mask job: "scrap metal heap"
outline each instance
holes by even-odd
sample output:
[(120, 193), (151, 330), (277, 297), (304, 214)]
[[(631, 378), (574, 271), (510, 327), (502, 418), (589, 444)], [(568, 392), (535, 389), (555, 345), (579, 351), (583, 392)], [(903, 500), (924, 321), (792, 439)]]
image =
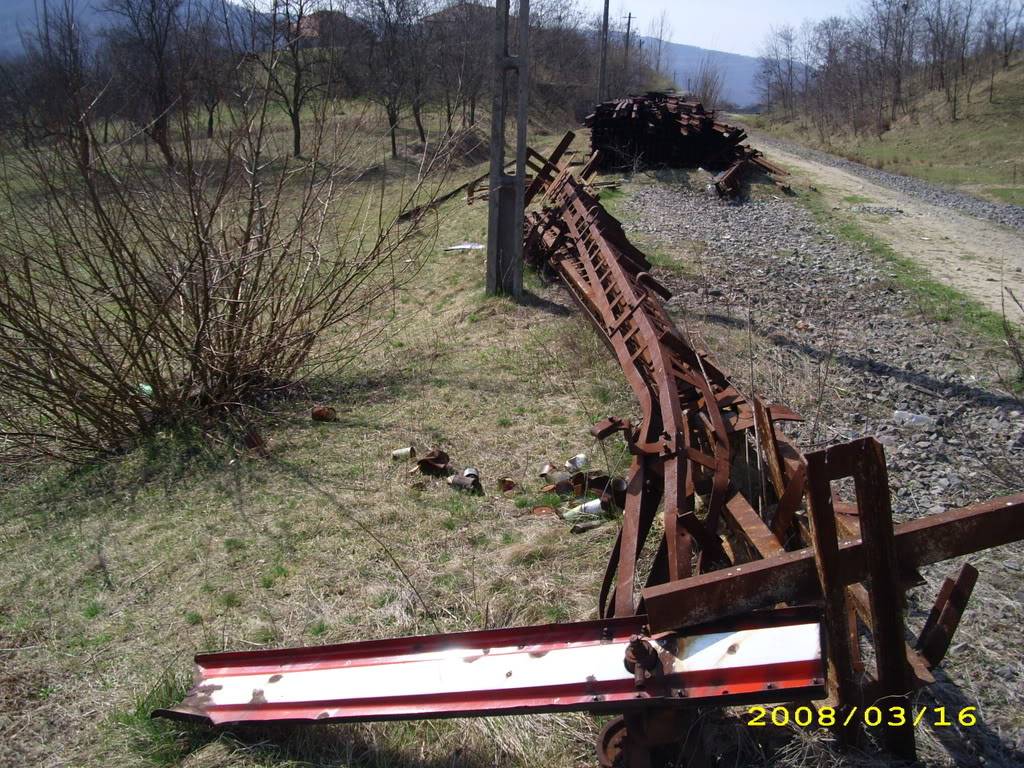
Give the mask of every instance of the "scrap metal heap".
[[(923, 583), (918, 567), (1024, 539), (1024, 493), (893, 525), (883, 447), (870, 437), (803, 454), (777, 425), (801, 418), (791, 410), (741, 390), (711, 358), (676, 327), (663, 306), (671, 293), (650, 274), (650, 264), (586, 186), (600, 162), (594, 154), (577, 175), (559, 162), (572, 140), (569, 133), (548, 159), (531, 150), (532, 179), (525, 201), (543, 200), (527, 217), (524, 253), (532, 264), (557, 275), (618, 361), (637, 400), (640, 418), (607, 417), (591, 430), (601, 440), (620, 432), (633, 457), (626, 485), (621, 529), (608, 562), (594, 621), (292, 649), (197, 655), (196, 685), (182, 703), (154, 714), (223, 723), (272, 720), (319, 722), (513, 714), (576, 710), (619, 714), (602, 730), (597, 751), (601, 765), (645, 768), (663, 745), (677, 745), (698, 725), (696, 706), (828, 699), (838, 710), (835, 731), (842, 744), (859, 743), (865, 736), (861, 718), (845, 716), (874, 703), (905, 704), (916, 688), (934, 681), (931, 670), (943, 660), (978, 575), (969, 564), (944, 584), (914, 647), (905, 642), (904, 590)], [(884, 718), (873, 734), (882, 747), (905, 759), (915, 755), (912, 717), (899, 726)], [(865, 636), (873, 644), (873, 670), (859, 656)], [(852, 478), (853, 498), (843, 498), (834, 484)]]
[(700, 102), (671, 93), (653, 91), (641, 96), (631, 96), (602, 103), (583, 122), (591, 131), (591, 150), (598, 154), (601, 169), (641, 166), (698, 167), (720, 171), (713, 181), (720, 195), (738, 194), (744, 176), (755, 168), (773, 175), (785, 175), (784, 171), (768, 162), (759, 151), (741, 143), (748, 137), (743, 129), (717, 121), (715, 111), (707, 111)]

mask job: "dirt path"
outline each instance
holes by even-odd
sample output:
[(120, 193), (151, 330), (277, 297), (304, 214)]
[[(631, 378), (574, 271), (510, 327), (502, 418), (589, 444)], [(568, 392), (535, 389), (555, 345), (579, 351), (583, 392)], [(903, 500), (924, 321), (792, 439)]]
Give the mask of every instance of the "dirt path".
[[(847, 171), (807, 159), (772, 144), (766, 153), (772, 162), (778, 162), (793, 172), (798, 183), (802, 180), (817, 187), (832, 206), (857, 211), (859, 223), (902, 255), (913, 259), (926, 268), (938, 280), (958, 288), (996, 312), (1000, 312), (1004, 285), (1008, 287), (1019, 297), (1024, 297), (1024, 235), (999, 225), (923, 201), (909, 194), (874, 183)], [(869, 212), (873, 208), (895, 208), (902, 212), (889, 215), (880, 215)], [(852, 196), (871, 200), (854, 203), (844, 199)]]

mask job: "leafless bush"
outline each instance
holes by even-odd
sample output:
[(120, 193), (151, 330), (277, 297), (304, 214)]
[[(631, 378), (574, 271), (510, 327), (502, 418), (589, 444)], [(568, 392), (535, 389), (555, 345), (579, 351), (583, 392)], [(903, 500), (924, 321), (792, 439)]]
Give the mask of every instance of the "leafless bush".
[(721, 68), (709, 54), (705, 54), (701, 59), (694, 77), (693, 86), (693, 92), (706, 109), (712, 110), (716, 108), (720, 100), (724, 82), (724, 74)]
[(387, 176), (357, 183), (355, 169), (378, 158), (358, 141), (359, 131), (333, 135), (326, 115), (317, 120), (305, 161), (296, 161), (272, 128), (268, 90), (255, 85), (241, 98), (231, 127), (212, 141), (192, 139), (189, 119), (181, 119), (173, 170), (144, 162), (136, 141), (106, 146), (85, 166), (81, 155), (62, 143), (32, 150), (6, 147), (0, 163), (0, 329), (0, 453), (45, 454), (71, 460), (124, 449), (145, 432), (174, 423), (200, 424), (286, 389), (311, 372), (337, 368), (356, 359), (380, 334), (388, 303), (401, 282), (413, 276), (430, 239), (423, 236), (425, 213), (398, 219), (401, 212), (424, 200), (432, 169), (423, 167), (413, 181), (399, 189), (385, 183)]

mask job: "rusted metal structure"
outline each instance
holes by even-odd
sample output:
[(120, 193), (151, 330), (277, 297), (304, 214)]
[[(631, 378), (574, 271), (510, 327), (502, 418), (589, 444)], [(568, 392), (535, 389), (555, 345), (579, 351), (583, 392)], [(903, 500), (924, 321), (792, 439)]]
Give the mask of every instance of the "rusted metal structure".
[[(778, 425), (800, 415), (741, 390), (710, 356), (676, 327), (663, 306), (670, 292), (650, 274), (650, 264), (586, 185), (600, 163), (596, 154), (576, 174), (562, 159), (574, 136), (568, 133), (549, 158), (527, 152), (533, 176), (524, 203), (541, 202), (526, 218), (525, 253), (528, 263), (557, 275), (618, 361), (636, 398), (640, 418), (607, 417), (591, 429), (600, 440), (621, 433), (633, 458), (625, 486), (617, 495), (624, 514), (598, 599), (598, 621), (294, 649), (197, 656), (197, 684), (181, 704), (155, 714), (221, 723), (272, 720), (327, 721), (512, 714), (573, 710), (620, 713), (602, 732), (597, 748), (601, 765), (646, 768), (659, 747), (681, 740), (695, 723), (695, 704), (827, 699), (839, 709), (836, 732), (843, 743), (860, 743), (866, 735), (854, 710), (880, 700), (893, 707), (933, 680), (931, 670), (943, 660), (978, 575), (969, 564), (944, 584), (915, 646), (905, 642), (904, 590), (921, 584), (918, 567), (1024, 539), (1024, 493), (894, 525), (882, 445), (870, 437), (803, 454)], [(878, 743), (902, 758), (916, 752), (912, 725), (873, 728)], [(874, 668), (868, 671), (859, 651), (866, 636), (873, 646)], [(842, 480), (853, 488), (853, 498), (845, 498), (835, 489)]]
[[(620, 431), (634, 457), (629, 474), (622, 526), (607, 567), (598, 605), (601, 616), (646, 615), (652, 633), (789, 603), (819, 602), (823, 606), (830, 696), (845, 711), (884, 698), (891, 704), (905, 699), (916, 686), (933, 681), (929, 669), (940, 663), (969, 597), (974, 571), (968, 567), (944, 586), (915, 649), (904, 643), (904, 588), (919, 583), (915, 568), (1024, 538), (1024, 493), (894, 526), (883, 447), (871, 437), (803, 455), (777, 425), (800, 417), (784, 406), (764, 403), (753, 393), (743, 393), (707, 353), (692, 344), (669, 319), (663, 304), (671, 295), (650, 273), (649, 261), (626, 238), (621, 227), (584, 185), (601, 161), (596, 153), (577, 177), (560, 163), (557, 148), (529, 190), (544, 197), (542, 206), (528, 215), (525, 237), (527, 262), (556, 273), (617, 359), (640, 406), (639, 422), (611, 416), (592, 428), (601, 440)], [(914, 756), (913, 728), (881, 728), (879, 740), (900, 757)], [(871, 635), (876, 671), (860, 672), (858, 620)], [(647, 573), (637, 569), (660, 506), (663, 523)], [(832, 483), (852, 478), (856, 499), (841, 501)], [(852, 719), (839, 734), (844, 741), (857, 741), (863, 736)], [(644, 729), (623, 721), (625, 735)]]
[(748, 138), (743, 129), (717, 121), (715, 112), (706, 110), (700, 102), (667, 92), (649, 92), (641, 96), (631, 96), (601, 103), (585, 119), (585, 125), (591, 129), (591, 150), (598, 155), (601, 169), (642, 166), (697, 167), (719, 171), (713, 182), (720, 195), (734, 195), (739, 192), (744, 175), (755, 169), (774, 175), (785, 175), (784, 171), (768, 162), (759, 151), (741, 143)]

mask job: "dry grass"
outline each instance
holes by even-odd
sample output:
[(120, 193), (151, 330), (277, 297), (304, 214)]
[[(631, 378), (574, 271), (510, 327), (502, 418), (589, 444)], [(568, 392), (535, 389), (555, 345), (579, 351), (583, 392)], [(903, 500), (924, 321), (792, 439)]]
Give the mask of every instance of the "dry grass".
[[(440, 209), (440, 234), (419, 280), (396, 298), (388, 341), (343, 379), (311, 381), (304, 397), (274, 403), (259, 427), (271, 450), (265, 459), (167, 432), (124, 459), (74, 471), (48, 469), (8, 485), (0, 503), (0, 536), (5, 564), (0, 579), (0, 659), (0, 764), (167, 765), (575, 765), (589, 760), (596, 724), (582, 715), (321, 728), (216, 734), (147, 721), (146, 710), (179, 694), (195, 651), (308, 644), (594, 617), (599, 579), (616, 531), (611, 525), (575, 537), (558, 519), (534, 517), (519, 505), (540, 494), (539, 465), (586, 450), (600, 467), (607, 459), (587, 432), (593, 420), (631, 409), (624, 381), (593, 334), (557, 290), (528, 279), (534, 298), (524, 306), (484, 297), (482, 252), (443, 252), (447, 244), (485, 238), (486, 207), (455, 200)], [(442, 445), (458, 464), (479, 466), (486, 491), (483, 497), (461, 495), (436, 478), (418, 488), (407, 464), (391, 462), (393, 447)], [(310, 422), (309, 407), (321, 401), (339, 408), (338, 423)], [(510, 475), (523, 486), (520, 498), (497, 494), (495, 480)], [(426, 607), (365, 528), (370, 528), (410, 576)]]

